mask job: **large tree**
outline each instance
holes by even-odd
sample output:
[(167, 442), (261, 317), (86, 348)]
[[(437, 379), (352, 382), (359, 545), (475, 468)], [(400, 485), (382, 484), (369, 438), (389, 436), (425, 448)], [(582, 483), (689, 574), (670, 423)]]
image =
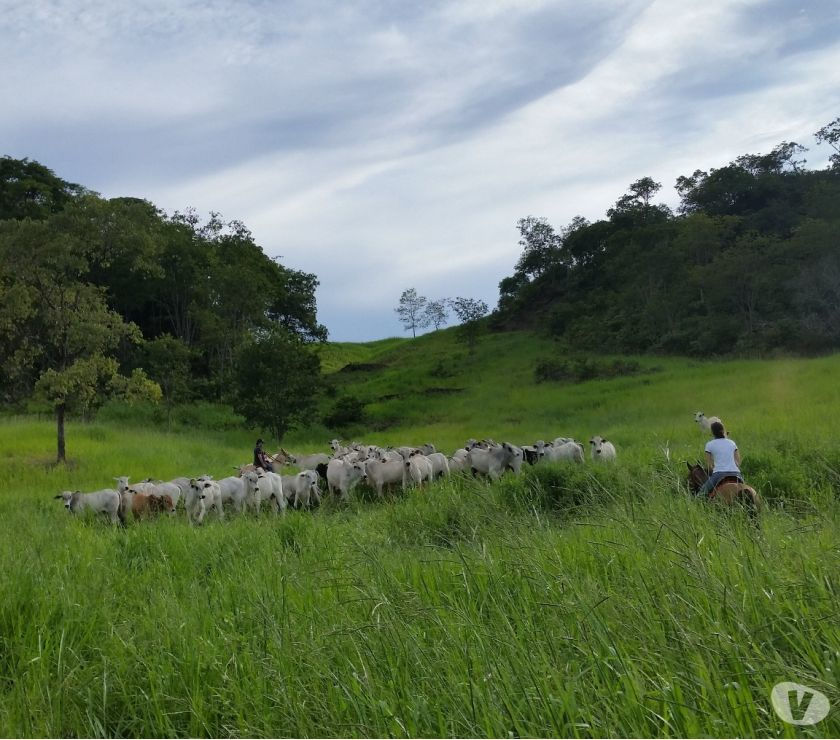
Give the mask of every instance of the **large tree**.
[(279, 443), (287, 431), (309, 421), (315, 406), (316, 394), (320, 387), (320, 359), (302, 339), (280, 327), (273, 327), (268, 331), (262, 332), (252, 337), (240, 347), (236, 360), (234, 379), (234, 408), (252, 424), (271, 431)]
[(99, 217), (102, 213), (98, 199), (90, 196), (43, 220), (7, 220), (0, 225), (1, 294), (14, 296), (12, 300), (0, 300), (0, 310), (8, 312), (0, 320), (0, 341), (4, 346), (17, 348), (11, 358), (7, 358), (8, 372), (14, 377), (29, 375), (35, 380), (37, 394), (50, 405), (56, 416), (58, 461), (65, 460), (65, 417), (68, 410), (89, 408), (110, 395), (136, 394), (159, 397), (159, 389), (138, 370), (130, 379), (120, 378), (114, 354), (120, 345), (140, 340), (140, 331), (108, 306), (105, 289), (87, 281), (92, 261), (102, 261), (102, 226)]

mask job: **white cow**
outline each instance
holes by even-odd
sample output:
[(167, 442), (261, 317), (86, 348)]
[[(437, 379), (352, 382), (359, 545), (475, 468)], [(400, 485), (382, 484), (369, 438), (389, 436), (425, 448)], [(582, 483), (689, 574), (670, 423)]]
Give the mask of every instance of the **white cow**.
[[(462, 455), (453, 455), (448, 461), (448, 466), (451, 474), (462, 472), (469, 469), (469, 463), (467, 454)], [(465, 452), (463, 449), (456, 452)]]
[(600, 436), (595, 436), (590, 440), (591, 450), (591, 457), (593, 461), (597, 461), (608, 462), (616, 460), (616, 450), (613, 443)]
[(130, 476), (121, 476), (113, 478), (117, 483), (117, 489), (122, 495), (130, 485), (135, 488), (136, 491), (145, 491), (146, 487), (153, 485), (151, 477), (142, 481), (132, 484), (129, 483)]
[(474, 475), (481, 474), (489, 476), (492, 480), (498, 480), (504, 471), (510, 469), (516, 474), (520, 474), (523, 457), (523, 451), (519, 448), (506, 442), (486, 449), (475, 447), (469, 451), (468, 460), (469, 467)]
[(399, 484), (402, 489), (405, 489), (406, 479), (406, 465), (398, 454), (397, 459), (377, 460), (369, 460), (366, 464), (366, 477), (369, 485), (373, 486), (381, 499), (385, 487)]
[(432, 479), (435, 479), (441, 476), (446, 477), (450, 476), (450, 471), (447, 458), (444, 454), (437, 452), (433, 452), (427, 455), (427, 458), (430, 462), (432, 466)]
[(105, 489), (94, 492), (87, 493), (64, 491), (53, 498), (62, 499), (66, 510), (73, 514), (79, 514), (87, 510), (104, 514), (109, 517), (112, 524), (125, 523), (124, 510), (121, 504), (121, 496), (118, 490), (112, 489)]
[(282, 475), (260, 470), (252, 471), (243, 475), (247, 488), (247, 498), (258, 515), (263, 501), (271, 501), (274, 513), (281, 512), (285, 514), (286, 506), (286, 500), (283, 494), (282, 483)]
[(579, 463), (583, 463), (585, 458), (582, 445), (573, 440), (569, 440), (558, 444), (556, 442), (544, 448), (544, 457), (545, 461), (569, 461)]
[(185, 507), (188, 519), (191, 523), (202, 524), (204, 517), (211, 508), (215, 508), (220, 519), (224, 519), (220, 488), (218, 482), (209, 478), (202, 477), (197, 479), (190, 479), (190, 488), (185, 500)]
[(320, 498), (319, 477), (317, 472), (313, 470), (304, 470), (295, 475), (283, 477), (283, 490), (287, 501), (297, 508), (300, 504), (305, 508), (309, 508), (313, 502), (320, 504)]
[(254, 508), (255, 512), (259, 510), (258, 502), (271, 498), (272, 494), (272, 486), (271, 481), (263, 477), (260, 468), (260, 472), (253, 470), (244, 471), (241, 475), (246, 491), (246, 504)]
[(218, 481), (222, 504), (230, 503), (236, 513), (241, 513), (246, 503), (247, 495), (247, 489), (245, 481), (242, 476), (229, 476)]
[(694, 415), (694, 419), (702, 431), (707, 434), (711, 434), (711, 425), (716, 422), (722, 423), (720, 418), (716, 416), (707, 417), (703, 412), (697, 411)]
[(433, 480), (433, 465), (427, 456), (420, 453), (414, 453), (407, 458), (404, 464), (406, 473), (406, 480), (411, 482), (415, 485), (420, 486), (425, 482)]
[(331, 458), (326, 453), (317, 453), (315, 454), (299, 456), (291, 455), (289, 457), (290, 462), (302, 469), (316, 469), (320, 465), (328, 465)]
[(338, 459), (332, 459), (327, 468), (327, 482), (330, 493), (339, 492), (342, 500), (346, 500), (354, 486), (364, 477), (365, 466), (361, 463), (351, 463)]

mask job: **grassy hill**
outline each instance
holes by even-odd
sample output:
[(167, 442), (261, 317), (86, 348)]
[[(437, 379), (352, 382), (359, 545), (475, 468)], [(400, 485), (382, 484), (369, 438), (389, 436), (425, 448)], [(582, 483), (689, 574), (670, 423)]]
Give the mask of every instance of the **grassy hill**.
[[(209, 472), (221, 478), (250, 455), (251, 432), (166, 433), (125, 423), (69, 424), (69, 467), (52, 468), (53, 425), (29, 418), (0, 421), (0, 649), (0, 735), (505, 736), (836, 736), (840, 731), (837, 710), (815, 728), (784, 725), (771, 710), (768, 693), (777, 681), (797, 681), (824, 692), (836, 704), (840, 651), (838, 612), (840, 451), (835, 442), (840, 358), (709, 363), (635, 357), (643, 373), (579, 383), (535, 383), (534, 365), (555, 351), (552, 344), (525, 333), (486, 336), (472, 358), (459, 348), (450, 331), (417, 339), (329, 348), (337, 396), (353, 394), (366, 401), (371, 427), (352, 430), (353, 436), (384, 443), (431, 440), (447, 451), (474, 435), (519, 441), (600, 433), (615, 440), (620, 456), (616, 467), (539, 466), (494, 485), (458, 478), (380, 501), (362, 489), (346, 507), (328, 499), (317, 512), (290, 512), (285, 518), (243, 516), (194, 528), (179, 518), (131, 524), (124, 530), (68, 517), (52, 496), (63, 488), (99, 489), (121, 474), (162, 477)], [(724, 417), (745, 454), (745, 471), (770, 502), (757, 530), (742, 516), (690, 498), (681, 487), (683, 459), (699, 455), (703, 440), (690, 418), (697, 408)], [(288, 448), (323, 448), (327, 432), (313, 427), (288, 440)], [(348, 362), (368, 368), (341, 371)]]
[[(338, 395), (354, 395), (365, 403), (369, 421), (347, 431), (378, 443), (433, 441), (448, 452), (464, 443), (467, 438), (486, 436), (518, 442), (569, 436), (584, 440), (597, 433), (614, 440), (621, 451), (642, 455), (669, 442), (681, 453), (696, 455), (701, 444), (692, 416), (697, 409), (723, 417), (731, 433), (748, 448), (751, 440), (785, 440), (785, 444), (823, 445), (836, 431), (836, 421), (827, 409), (840, 409), (840, 355), (814, 359), (703, 361), (658, 357), (620, 358), (639, 364), (638, 374), (580, 382), (536, 382), (534, 371), (540, 359), (564, 359), (556, 343), (529, 332), (509, 332), (485, 335), (472, 356), (457, 341), (454, 331), (448, 330), (397, 343), (363, 345), (369, 352), (360, 355), (371, 369), (336, 371), (330, 377)], [(612, 358), (595, 357), (595, 363), (608, 367)], [(298, 437), (317, 443), (306, 433)]]

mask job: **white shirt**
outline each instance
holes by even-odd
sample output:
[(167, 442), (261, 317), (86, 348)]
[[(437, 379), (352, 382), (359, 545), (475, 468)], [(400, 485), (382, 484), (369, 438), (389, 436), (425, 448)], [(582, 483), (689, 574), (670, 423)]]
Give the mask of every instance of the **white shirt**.
[(705, 447), (705, 451), (712, 454), (714, 462), (713, 472), (741, 472), (735, 461), (734, 453), (738, 448), (733, 440), (726, 438), (715, 438), (707, 443)]

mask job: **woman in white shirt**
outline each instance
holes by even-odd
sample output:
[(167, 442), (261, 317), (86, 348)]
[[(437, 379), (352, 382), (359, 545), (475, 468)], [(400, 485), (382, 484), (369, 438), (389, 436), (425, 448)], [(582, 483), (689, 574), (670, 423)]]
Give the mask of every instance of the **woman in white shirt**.
[(708, 495), (722, 479), (729, 477), (735, 477), (740, 483), (745, 482), (740, 469), (741, 459), (740, 452), (735, 442), (727, 438), (723, 424), (715, 421), (711, 426), (711, 432), (715, 437), (705, 445), (705, 455), (708, 468), (712, 470), (711, 475), (698, 491), (698, 495), (703, 494)]

